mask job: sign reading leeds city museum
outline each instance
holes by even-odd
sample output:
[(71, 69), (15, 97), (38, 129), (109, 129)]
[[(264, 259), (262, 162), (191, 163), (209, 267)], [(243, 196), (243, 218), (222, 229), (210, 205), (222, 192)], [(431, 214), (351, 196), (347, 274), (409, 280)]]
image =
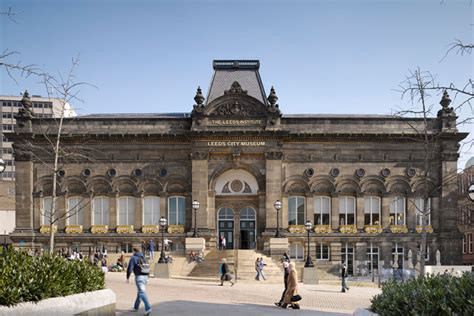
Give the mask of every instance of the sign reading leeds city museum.
[(226, 147), (245, 146), (252, 147), (265, 146), (265, 141), (210, 141), (207, 143), (209, 147)]

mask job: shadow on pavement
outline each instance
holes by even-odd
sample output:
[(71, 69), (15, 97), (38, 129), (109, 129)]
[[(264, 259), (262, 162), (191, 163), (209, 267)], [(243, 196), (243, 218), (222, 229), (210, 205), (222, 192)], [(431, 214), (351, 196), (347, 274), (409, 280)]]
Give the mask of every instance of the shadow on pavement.
[[(350, 314), (300, 309), (302, 310), (283, 309), (273, 306), (253, 304), (231, 304), (209, 303), (190, 301), (181, 301), (170, 301), (152, 305), (152, 315), (207, 315), (214, 315), (219, 316), (226, 315), (235, 316), (240, 315), (252, 316), (275, 315), (322, 315), (335, 316), (350, 315)], [(144, 313), (143, 305), (142, 304), (139, 313), (128, 311), (130, 310), (116, 310), (116, 315), (139, 315)]]

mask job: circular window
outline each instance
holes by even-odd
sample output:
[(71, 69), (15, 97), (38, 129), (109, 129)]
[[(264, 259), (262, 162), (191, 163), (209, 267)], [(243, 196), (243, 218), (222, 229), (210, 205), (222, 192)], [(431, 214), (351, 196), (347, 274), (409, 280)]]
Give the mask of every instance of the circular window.
[(167, 174), (167, 170), (163, 168), (161, 170), (160, 168), (159, 175), (161, 177), (165, 177)]
[(304, 174), (308, 177), (312, 177), (314, 174), (314, 169), (312, 168), (307, 168), (304, 172)]
[(58, 170), (57, 175), (60, 177), (64, 177), (66, 173), (63, 169), (59, 169), (61, 170)]
[(142, 175), (142, 170), (138, 168), (133, 170), (133, 175), (136, 177), (138, 177)]
[(91, 170), (86, 168), (86, 169), (83, 170), (82, 173), (81, 173), (83, 177), (89, 177), (91, 174)]
[(388, 177), (391, 173), (390, 169), (386, 168), (385, 168), (381, 170), (381, 175), (384, 177)]
[(331, 176), (336, 177), (338, 176), (340, 172), (338, 168), (332, 168), (330, 172), (330, 174)]
[(234, 180), (232, 181), (230, 186), (231, 186), (232, 191), (236, 192), (240, 192), (242, 190), (243, 186), (242, 182), (239, 180)]
[(364, 176), (365, 174), (365, 170), (362, 168), (360, 168), (356, 170), (356, 174), (358, 178), (359, 176), (359, 178)]
[(412, 177), (416, 175), (416, 169), (414, 168), (411, 168), (407, 169), (407, 175), (410, 177)]
[(112, 168), (107, 171), (107, 175), (110, 177), (112, 177), (116, 176), (117, 172), (116, 169)]

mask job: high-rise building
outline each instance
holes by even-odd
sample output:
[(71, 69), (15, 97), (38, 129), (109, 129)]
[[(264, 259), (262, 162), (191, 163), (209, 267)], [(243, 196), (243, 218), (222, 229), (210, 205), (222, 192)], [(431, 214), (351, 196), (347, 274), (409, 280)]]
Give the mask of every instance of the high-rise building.
[[(20, 102), (23, 96), (0, 96), (0, 121), (2, 136), (0, 139), (0, 159), (3, 159), (6, 164), (6, 168), (4, 172), (0, 174), (0, 236), (10, 233), (15, 228), (15, 187), (14, 183), (15, 177), (15, 164), (14, 164), (12, 143), (5, 135), (5, 133), (12, 132), (15, 126), (15, 117), (22, 106)], [(46, 118), (57, 117), (61, 114), (62, 102), (60, 99), (46, 97), (42, 97), (34, 94), (31, 98), (33, 105), (32, 109), (36, 118)], [(64, 117), (72, 117), (77, 115), (74, 110), (68, 103), (64, 104)]]

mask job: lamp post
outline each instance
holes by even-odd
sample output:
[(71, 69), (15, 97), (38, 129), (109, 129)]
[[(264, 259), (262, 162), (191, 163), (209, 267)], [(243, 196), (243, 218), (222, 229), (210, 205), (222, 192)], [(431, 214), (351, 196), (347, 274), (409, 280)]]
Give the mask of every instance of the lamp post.
[(471, 184), (468, 189), (468, 198), (472, 201), (474, 201), (474, 183), (471, 183)]
[(279, 224), (279, 211), (280, 211), (282, 207), (282, 202), (280, 200), (276, 200), (274, 204), (274, 208), (276, 209), (277, 215), (277, 228), (275, 236), (277, 238), (281, 238)]
[(161, 246), (161, 250), (160, 259), (159, 257), (158, 263), (164, 263), (166, 262), (165, 258), (164, 245), (164, 231), (167, 225), (167, 219), (162, 216), (160, 219), (159, 223), (162, 234)]
[(313, 223), (309, 220), (307, 220), (305, 224), (305, 227), (307, 231), (308, 241), (307, 240), (308, 245), (307, 250), (307, 256), (305, 264), (305, 267), (314, 267), (311, 256), (310, 255), (310, 233), (313, 228)]
[(194, 211), (194, 232), (192, 237), (198, 237), (197, 230), (197, 211), (199, 209), (200, 205), (200, 203), (196, 200), (195, 199), (192, 203), (192, 208)]

